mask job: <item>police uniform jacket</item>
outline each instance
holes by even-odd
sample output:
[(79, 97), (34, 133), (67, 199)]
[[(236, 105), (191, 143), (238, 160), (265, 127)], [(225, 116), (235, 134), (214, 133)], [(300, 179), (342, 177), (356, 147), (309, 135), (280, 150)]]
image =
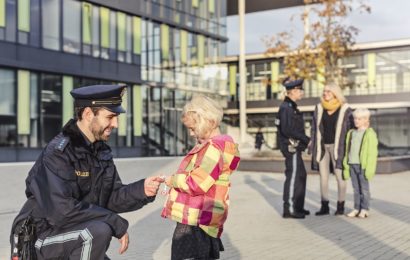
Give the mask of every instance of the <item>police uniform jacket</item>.
[(144, 179), (127, 185), (123, 185), (114, 164), (110, 147), (100, 140), (90, 145), (78, 128), (75, 120), (71, 120), (64, 127), (62, 132), (51, 141), (43, 151), (30, 171), (26, 181), (26, 195), (28, 199), (13, 224), (12, 233), (17, 223), (31, 214), (37, 224), (38, 234), (49, 228), (69, 228), (79, 223), (90, 221), (102, 221), (110, 226), (115, 237), (120, 238), (125, 234), (128, 228), (128, 222), (117, 213), (136, 210), (153, 201), (155, 197), (146, 197), (144, 190)]
[(296, 103), (286, 96), (284, 101), (281, 105), (279, 109), (278, 119), (279, 119), (278, 131), (279, 133), (279, 144), (281, 151), (288, 152), (289, 139), (299, 140), (299, 144), (297, 150), (301, 151), (305, 150), (310, 140), (310, 139), (305, 133), (304, 126), (304, 122), (302, 113), (298, 109)]

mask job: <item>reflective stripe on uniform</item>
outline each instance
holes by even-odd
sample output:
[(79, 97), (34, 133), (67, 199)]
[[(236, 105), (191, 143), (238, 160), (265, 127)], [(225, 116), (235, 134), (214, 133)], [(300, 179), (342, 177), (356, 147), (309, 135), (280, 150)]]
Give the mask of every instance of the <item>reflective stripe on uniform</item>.
[(39, 251), (42, 247), (49, 246), (55, 244), (59, 244), (71, 241), (79, 240), (78, 239), (80, 236), (83, 240), (83, 244), (81, 256), (80, 260), (87, 260), (91, 259), (91, 255), (92, 243), (93, 236), (92, 235), (87, 228), (83, 230), (73, 231), (50, 237), (47, 237), (44, 241), (38, 238), (35, 244), (35, 246)]
[(289, 192), (289, 197), (288, 202), (290, 206), (289, 208), (290, 212), (293, 212), (293, 204), (294, 190), (294, 186), (296, 174), (297, 168), (297, 153), (294, 153), (292, 156), (292, 169), (290, 185)]

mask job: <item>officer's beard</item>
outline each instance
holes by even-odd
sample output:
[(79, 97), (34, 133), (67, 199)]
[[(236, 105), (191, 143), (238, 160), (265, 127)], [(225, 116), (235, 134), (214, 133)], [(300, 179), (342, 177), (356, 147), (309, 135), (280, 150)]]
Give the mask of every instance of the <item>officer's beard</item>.
[(109, 138), (113, 128), (109, 127), (104, 128), (98, 123), (96, 118), (95, 117), (92, 121), (91, 126), (91, 131), (96, 141), (108, 141)]

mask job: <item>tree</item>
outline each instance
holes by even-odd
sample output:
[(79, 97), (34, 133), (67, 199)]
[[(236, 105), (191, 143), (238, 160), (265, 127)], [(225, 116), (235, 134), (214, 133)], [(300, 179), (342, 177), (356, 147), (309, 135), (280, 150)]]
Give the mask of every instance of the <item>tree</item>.
[[(337, 82), (342, 88), (350, 84), (346, 79), (344, 69), (340, 66), (342, 58), (348, 56), (351, 49), (355, 42), (355, 37), (359, 33), (356, 27), (343, 24), (346, 17), (351, 13), (357, 9), (361, 12), (371, 13), (370, 7), (364, 3), (364, 0), (303, 0), (306, 5), (305, 12), (299, 16), (309, 29), (309, 32), (304, 34), (303, 41), (295, 48), (291, 48), (290, 41), (292, 38), (292, 34), (288, 32), (283, 32), (276, 35), (269, 39), (264, 39), (267, 46), (267, 53), (282, 56), (285, 68), (284, 74), (292, 78), (297, 78), (314, 79), (323, 84), (330, 82)], [(306, 22), (314, 14), (316, 20), (309, 25)]]

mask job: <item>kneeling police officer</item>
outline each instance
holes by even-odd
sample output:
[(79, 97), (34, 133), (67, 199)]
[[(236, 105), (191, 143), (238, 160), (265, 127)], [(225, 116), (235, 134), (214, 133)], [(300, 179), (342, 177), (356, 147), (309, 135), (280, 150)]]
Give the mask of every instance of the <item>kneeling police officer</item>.
[(296, 102), (303, 97), (303, 79), (295, 80), (291, 80), (288, 78), (282, 83), (286, 89), (286, 95), (284, 100), (279, 109), (279, 114), (276, 123), (278, 128), (279, 142), (279, 146), (282, 153), (285, 158), (285, 173), (286, 179), (284, 184), (283, 197), (283, 218), (303, 218), (311, 213), (304, 209), (304, 203), (306, 188), (306, 172), (301, 155), (308, 145), (310, 138), (305, 134), (303, 117), (302, 113), (298, 110)]
[(154, 201), (159, 185), (163, 180), (159, 176), (150, 177), (126, 185), (122, 183), (114, 163), (110, 147), (106, 143), (113, 129), (118, 127), (118, 115), (125, 112), (121, 105), (123, 92), (126, 86), (112, 85), (95, 85), (72, 90), (71, 94), (75, 100), (75, 108), (77, 120), (72, 119), (63, 127), (62, 132), (55, 137), (44, 149), (30, 171), (26, 181), (26, 192), (27, 200), (13, 224), (11, 238), (13, 259), (108, 259), (105, 253), (109, 246), (112, 236), (118, 238), (120, 243), (120, 255), (127, 250), (129, 241), (127, 220), (121, 217), (118, 213), (133, 211), (139, 209), (148, 203)]

